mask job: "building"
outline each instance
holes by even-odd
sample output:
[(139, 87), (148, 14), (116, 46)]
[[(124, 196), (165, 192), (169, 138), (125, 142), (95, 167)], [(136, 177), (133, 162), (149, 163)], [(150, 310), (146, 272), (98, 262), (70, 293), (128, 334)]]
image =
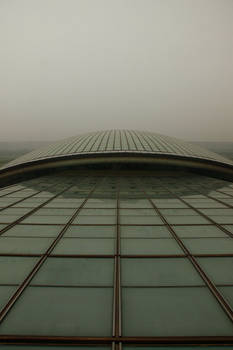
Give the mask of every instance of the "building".
[(7, 164), (0, 172), (1, 187), (0, 192), (0, 337), (1, 349), (104, 349), (173, 349), (233, 349), (233, 162), (216, 154), (176, 139), (149, 132), (117, 130), (91, 133), (67, 139), (21, 157)]

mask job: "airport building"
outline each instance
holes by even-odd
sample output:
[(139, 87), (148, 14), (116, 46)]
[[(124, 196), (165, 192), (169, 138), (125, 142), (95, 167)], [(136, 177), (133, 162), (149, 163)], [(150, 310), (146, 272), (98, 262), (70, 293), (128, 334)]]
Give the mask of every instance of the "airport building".
[(154, 133), (129, 130), (111, 130), (85, 134), (66, 139), (27, 154), (3, 166), (0, 170), (0, 347), (4, 350), (27, 349), (132, 350), (209, 349), (233, 349), (233, 161), (214, 153), (183, 141)]

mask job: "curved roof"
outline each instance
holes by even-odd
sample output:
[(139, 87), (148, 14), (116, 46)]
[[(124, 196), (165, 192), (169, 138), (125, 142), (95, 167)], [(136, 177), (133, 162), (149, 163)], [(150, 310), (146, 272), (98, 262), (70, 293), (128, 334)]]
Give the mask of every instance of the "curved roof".
[(232, 161), (217, 154), (204, 149), (200, 147), (175, 138), (170, 137), (151, 132), (128, 130), (109, 130), (107, 131), (100, 131), (88, 133), (72, 137), (52, 144), (24, 155), (8, 163), (1, 168), (1, 171), (19, 168), (38, 163), (55, 161), (72, 159), (85, 158), (94, 160), (100, 157), (110, 156), (112, 159), (117, 157), (128, 156), (133, 156), (138, 158), (147, 157), (155, 159), (163, 157), (188, 160), (191, 161), (195, 160), (211, 162), (222, 166), (233, 167)]

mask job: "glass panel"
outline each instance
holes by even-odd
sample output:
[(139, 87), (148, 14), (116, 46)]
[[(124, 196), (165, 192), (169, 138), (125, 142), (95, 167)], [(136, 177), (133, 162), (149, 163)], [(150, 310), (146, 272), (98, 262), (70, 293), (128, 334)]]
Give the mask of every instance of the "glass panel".
[(197, 216), (184, 216), (178, 215), (180, 216), (167, 216), (165, 217), (168, 223), (173, 224), (206, 224), (210, 223), (208, 220), (201, 216), (195, 215)]
[(220, 253), (228, 254), (232, 254), (233, 252), (233, 240), (230, 238), (215, 238), (217, 239), (212, 238), (204, 239), (206, 238), (201, 238), (199, 239), (182, 239), (183, 242), (188, 249), (194, 254), (216, 254), (214, 253), (222, 254)]
[(166, 227), (167, 226), (122, 226), (120, 227), (121, 237), (124, 238), (133, 237), (137, 238), (141, 237), (156, 238), (163, 238), (167, 237), (171, 238), (171, 235), (169, 231)]
[(217, 227), (213, 225), (204, 225), (202, 226), (173, 226), (173, 230), (177, 233), (178, 236), (182, 238), (183, 237), (202, 237), (228, 237), (226, 234)]
[(102, 215), (103, 216), (78, 216), (73, 222), (73, 224), (115, 224), (116, 222), (116, 216), (109, 216), (111, 215), (106, 216)]
[(219, 216), (215, 215), (217, 216), (209, 216), (211, 219), (217, 223), (222, 224), (233, 224), (233, 216)]
[[(1, 325), (0, 334), (37, 335), (82, 336), (111, 336), (112, 314), (112, 288), (75, 288), (61, 287), (57, 288), (51, 287), (28, 287), (9, 313)], [(101, 323), (96, 321), (101, 319)]]
[(24, 278), (26, 278), (29, 273), (33, 268), (37, 262), (39, 258), (25, 257), (0, 257), (0, 284), (18, 284), (22, 282)]
[(233, 284), (233, 257), (219, 257), (215, 258), (198, 258), (198, 261), (204, 270), (215, 283), (220, 284)]
[(54, 249), (53, 254), (114, 254), (115, 239), (91, 239), (73, 238), (75, 239), (70, 238), (66, 238), (61, 240)]
[(181, 249), (176, 242), (172, 239), (151, 239), (147, 238), (149, 239), (121, 239), (121, 254), (149, 254), (153, 255), (176, 254), (181, 254), (183, 253)]
[(81, 209), (79, 213), (79, 215), (95, 215), (93, 216), (100, 215), (116, 215), (116, 209)]
[(142, 199), (138, 199), (134, 198), (136, 199), (120, 200), (120, 207), (123, 208), (152, 208), (152, 204), (148, 201), (150, 200)]
[(233, 234), (233, 225), (223, 225), (224, 228)]
[(0, 215), (0, 223), (12, 223), (17, 220), (21, 217), (23, 216), (21, 215)]
[(2, 309), (5, 305), (16, 290), (18, 288), (15, 286), (0, 286), (0, 309)]
[(0, 253), (11, 254), (39, 254), (45, 252), (51, 244), (52, 243), (52, 239), (46, 238), (22, 238), (4, 237), (0, 237)]
[(32, 215), (30, 216), (21, 222), (24, 223), (30, 223), (47, 224), (65, 224), (69, 221), (71, 217), (69, 216), (44, 216), (36, 215)]
[(180, 215), (184, 216), (189, 215), (199, 215), (195, 210), (189, 209), (161, 209), (161, 213), (166, 216), (166, 215), (170, 216), (168, 215)]
[(18, 215), (22, 216), (29, 212), (32, 209), (30, 208), (10, 208), (6, 209), (2, 211), (1, 210), (1, 215)]
[(137, 215), (142, 216), (140, 215), (144, 216), (149, 215), (155, 216), (153, 215), (158, 215), (154, 209), (120, 209), (120, 215), (129, 215), (133, 216)]
[(233, 209), (229, 209), (225, 208), (227, 209), (200, 209), (201, 212), (208, 216), (211, 215), (212, 215), (233, 216)]
[(96, 259), (92, 258), (48, 258), (39, 271), (33, 279), (31, 283), (34, 284), (65, 285), (84, 285), (89, 286), (99, 285), (104, 285), (113, 286), (113, 276), (114, 260), (106, 258), (104, 259), (100, 258)]
[(97, 199), (88, 199), (84, 206), (84, 207), (89, 208), (116, 208), (116, 200), (112, 199), (99, 199), (95, 198)]
[(218, 303), (211, 294), (205, 287), (161, 288), (122, 288), (123, 312), (123, 334), (126, 336), (214, 336), (233, 335), (233, 328), (231, 322), (223, 311)]
[(66, 232), (64, 236), (65, 237), (115, 237), (115, 235), (116, 227), (114, 226), (75, 226), (71, 225)]
[(4, 233), (3, 236), (23, 236), (34, 237), (39, 236), (52, 237), (56, 237), (61, 231), (63, 227), (64, 226), (53, 225), (55, 226), (49, 225), (25, 225), (21, 224), (23, 225), (16, 225)]
[(54, 215), (52, 216), (63, 215), (71, 216), (75, 213), (75, 209), (61, 209), (57, 208), (55, 209), (43, 208), (38, 210), (33, 214), (36, 215)]
[(226, 299), (227, 301), (231, 306), (232, 308), (233, 306), (233, 288), (232, 286), (228, 286), (226, 287), (220, 287), (218, 288), (223, 295)]
[(152, 258), (144, 259), (137, 259), (133, 258), (127, 259), (121, 258), (122, 270), (122, 285), (127, 285), (131, 286), (136, 285), (142, 286), (144, 285), (151, 286), (174, 285), (196, 285), (203, 284), (202, 280), (191, 264), (187, 259), (181, 258), (163, 259), (165, 258), (150, 259)]
[(144, 216), (126, 216), (126, 215), (120, 217), (120, 223), (123, 224), (137, 224), (141, 225), (146, 224), (150, 225), (157, 224), (163, 224), (163, 221), (157, 216), (148, 216), (150, 215)]

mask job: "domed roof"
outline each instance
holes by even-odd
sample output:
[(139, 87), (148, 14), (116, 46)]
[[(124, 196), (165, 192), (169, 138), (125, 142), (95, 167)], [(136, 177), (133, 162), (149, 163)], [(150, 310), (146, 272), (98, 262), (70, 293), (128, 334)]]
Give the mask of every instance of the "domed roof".
[(155, 161), (162, 158), (167, 160), (177, 159), (192, 162), (198, 161), (210, 163), (232, 168), (233, 162), (226, 158), (197, 146), (172, 137), (165, 136), (151, 132), (128, 130), (109, 130), (107, 131), (100, 131), (88, 133), (76, 136), (60, 141), (54, 143), (50, 145), (29, 153), (10, 162), (1, 168), (1, 172), (3, 171), (21, 168), (22, 169), (31, 165), (63, 161), (74, 159), (84, 160), (90, 162), (96, 161), (102, 158), (110, 157), (112, 161), (122, 159), (126, 157), (133, 157), (139, 161), (146, 158)]

